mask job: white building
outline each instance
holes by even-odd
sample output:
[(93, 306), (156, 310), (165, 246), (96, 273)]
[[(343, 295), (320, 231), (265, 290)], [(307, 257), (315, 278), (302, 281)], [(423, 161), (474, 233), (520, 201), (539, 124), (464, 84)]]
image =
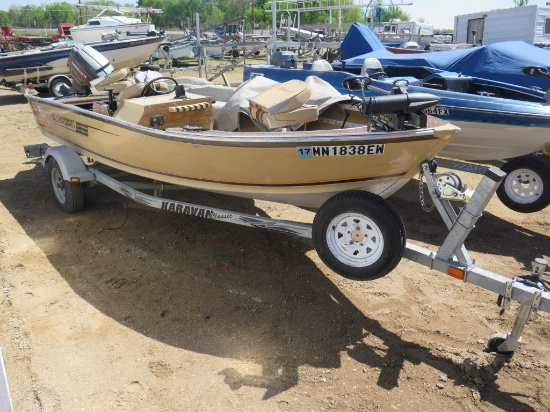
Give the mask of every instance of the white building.
[(454, 25), (455, 43), (472, 43), (486, 45), (503, 41), (520, 40), (530, 44), (539, 45), (550, 45), (550, 1), (546, 7), (535, 5), (495, 10), (456, 16)]

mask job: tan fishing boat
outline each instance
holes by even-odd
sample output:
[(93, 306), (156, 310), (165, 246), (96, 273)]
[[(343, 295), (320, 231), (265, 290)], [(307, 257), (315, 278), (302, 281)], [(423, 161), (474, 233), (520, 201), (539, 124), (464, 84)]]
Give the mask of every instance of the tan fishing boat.
[[(340, 129), (336, 118), (350, 108), (348, 103), (339, 103), (314, 122), (308, 123), (308, 130), (269, 132), (224, 132), (209, 129), (212, 113), (211, 99), (199, 97), (182, 100), (170, 95), (137, 98), (127, 102), (112, 116), (87, 110), (99, 102), (83, 103), (82, 99), (50, 100), (28, 95), (36, 119), (43, 133), (54, 141), (70, 147), (82, 155), (125, 171), (152, 179), (204, 190), (317, 208), (330, 197), (339, 192), (355, 189), (369, 191), (386, 197), (404, 185), (409, 178), (418, 173), (420, 163), (434, 157), (454, 136), (458, 129), (447, 124), (434, 127), (390, 132), (378, 131), (367, 125)], [(168, 131), (158, 126), (145, 125), (152, 118), (165, 116), (164, 123), (173, 126)], [(204, 104), (204, 109), (176, 112), (196, 104)], [(201, 131), (174, 128), (189, 125), (201, 127)], [(315, 126), (324, 127), (316, 131)]]
[[(171, 78), (161, 77), (145, 83), (133, 83), (117, 71), (91, 82), (83, 75), (85, 66), (81, 63), (73, 75), (75, 82), (88, 83), (97, 91), (110, 84), (120, 94), (72, 96), (54, 99), (27, 95), (36, 120), (44, 135), (87, 158), (142, 177), (192, 188), (238, 196), (280, 202), (316, 209), (339, 193), (371, 192), (382, 197), (390, 196), (420, 170), (420, 164), (433, 158), (458, 134), (458, 128), (424, 114), (422, 110), (438, 102), (428, 94), (384, 96), (366, 99), (321, 92), (328, 84), (318, 79), (279, 84), (265, 78), (256, 78), (234, 91), (218, 86), (197, 86), (184, 88)], [(51, 166), (49, 170), (58, 202), (66, 210), (77, 209), (72, 194), (68, 194), (70, 171)], [(404, 240), (404, 228), (399, 228), (396, 235)], [(355, 232), (356, 240), (365, 236)], [(70, 65), (75, 66), (75, 59), (70, 59)], [(219, 100), (224, 93), (227, 101)]]
[[(370, 99), (370, 108), (362, 109), (360, 99), (333, 93), (312, 95), (312, 88), (331, 87), (319, 79), (316, 83), (293, 81), (281, 85), (263, 78), (252, 79), (247, 88), (241, 87), (232, 97), (225, 89), (227, 103), (208, 96), (220, 92), (220, 88), (194, 87), (192, 93), (175, 92), (176, 82), (167, 77), (149, 83), (131, 84), (109, 103), (106, 94), (50, 99), (27, 95), (35, 117), (43, 133), (54, 141), (70, 147), (82, 155), (122, 170), (156, 180), (204, 190), (316, 208), (334, 194), (347, 190), (365, 190), (387, 197), (396, 191), (411, 177), (418, 172), (421, 162), (432, 159), (459, 132), (458, 128), (422, 114), (422, 109), (436, 103), (432, 95), (398, 95)], [(386, 104), (399, 120), (364, 115), (364, 111)], [(153, 85), (168, 84), (171, 90), (155, 91)], [(128, 85), (128, 79), (111, 83), (116, 88)], [(224, 117), (238, 120), (233, 124), (220, 124)], [(429, 119), (433, 124), (418, 125), (421, 118)], [(116, 79), (120, 73), (116, 72), (106, 77)], [(128, 98), (136, 89), (138, 97)], [(264, 93), (257, 92), (272, 87)]]

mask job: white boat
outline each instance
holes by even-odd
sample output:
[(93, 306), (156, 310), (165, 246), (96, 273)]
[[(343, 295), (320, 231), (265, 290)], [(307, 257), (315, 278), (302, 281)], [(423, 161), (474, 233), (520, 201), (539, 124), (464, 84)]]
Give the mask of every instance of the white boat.
[[(29, 51), (8, 53), (0, 56), (0, 72), (1, 78), (0, 83), (5, 86), (15, 88), (20, 84), (25, 85), (44, 82), (56, 75), (69, 75), (69, 69), (67, 63), (73, 44), (55, 47), (50, 46), (40, 49), (34, 49)], [(145, 61), (164, 39), (163, 37), (143, 37), (123, 40), (92, 43), (87, 44), (102, 53), (116, 69), (128, 67), (134, 67)], [(50, 85), (50, 89), (56, 88)]]
[[(152, 57), (159, 59), (170, 59), (174, 60), (187, 59), (196, 59), (198, 55), (197, 39), (194, 39), (185, 38), (167, 42), (161, 45), (153, 52)], [(200, 44), (204, 49), (205, 55), (209, 57), (214, 56), (221, 56), (223, 53), (223, 49), (222, 45), (214, 43), (208, 39), (201, 39)]]
[[(129, 17), (124, 15), (122, 10), (129, 12), (151, 12), (151, 8), (132, 8), (128, 9), (103, 7), (101, 12), (95, 17), (90, 19), (84, 24), (71, 27), (70, 32), (72, 39), (77, 43), (100, 41), (107, 37), (111, 38), (124, 39), (131, 37), (136, 37), (145, 36), (155, 31), (155, 25), (148, 21), (144, 21), (138, 17)], [(103, 15), (108, 11), (119, 13), (119, 15)], [(157, 14), (162, 11), (155, 9)]]

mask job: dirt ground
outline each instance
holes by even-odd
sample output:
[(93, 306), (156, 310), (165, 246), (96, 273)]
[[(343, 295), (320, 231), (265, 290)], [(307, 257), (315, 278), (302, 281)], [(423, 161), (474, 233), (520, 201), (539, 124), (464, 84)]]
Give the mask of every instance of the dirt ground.
[[(1, 90), (2, 142), (0, 149), (0, 339), (14, 411), (352, 411), (550, 411), (550, 317), (544, 312), (526, 326), (523, 347), (510, 359), (483, 351), (490, 334), (511, 331), (518, 305), (500, 316), (495, 294), (448, 277), (405, 259), (387, 276), (367, 283), (342, 278), (323, 265), (309, 242), (281, 234), (147, 209), (97, 185), (86, 192), (86, 209), (76, 214), (63, 214), (57, 207), (42, 168), (24, 156), (23, 145), (50, 141), (40, 134), (24, 97), (12, 91)], [(550, 260), (550, 208), (530, 215), (511, 212), (494, 197), (466, 243), (471, 254), (483, 268), (511, 277), (528, 272), (535, 256)], [(418, 183), (414, 179), (390, 201), (404, 217), (409, 241), (435, 250), (447, 231), (436, 213), (423, 213), (418, 201)], [(312, 221), (312, 213), (288, 206), (187, 191), (175, 195), (180, 199), (279, 218)], [(463, 180), (473, 186), (479, 177), (462, 173)]]

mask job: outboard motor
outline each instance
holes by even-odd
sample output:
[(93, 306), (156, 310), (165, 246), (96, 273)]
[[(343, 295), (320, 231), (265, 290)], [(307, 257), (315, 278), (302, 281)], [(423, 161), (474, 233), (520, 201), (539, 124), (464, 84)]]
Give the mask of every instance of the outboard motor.
[(282, 68), (290, 68), (294, 69), (298, 67), (297, 66), (298, 59), (295, 53), (291, 51), (276, 51), (272, 53), (270, 60), (270, 64)]
[(73, 81), (72, 93), (83, 94), (90, 94), (90, 82), (95, 79), (104, 77), (114, 71), (114, 68), (106, 57), (96, 50), (89, 46), (85, 45), (75, 45), (70, 52), (67, 64)]

